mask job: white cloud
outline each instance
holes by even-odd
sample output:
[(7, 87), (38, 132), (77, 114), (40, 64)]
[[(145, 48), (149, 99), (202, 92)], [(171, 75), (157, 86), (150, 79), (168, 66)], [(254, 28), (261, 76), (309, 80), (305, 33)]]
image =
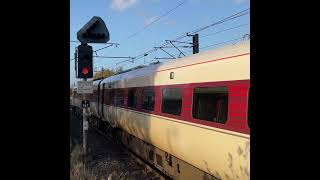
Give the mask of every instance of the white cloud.
[(122, 11), (127, 9), (128, 8), (132, 6), (138, 2), (138, 0), (112, 0), (111, 8), (118, 11)]

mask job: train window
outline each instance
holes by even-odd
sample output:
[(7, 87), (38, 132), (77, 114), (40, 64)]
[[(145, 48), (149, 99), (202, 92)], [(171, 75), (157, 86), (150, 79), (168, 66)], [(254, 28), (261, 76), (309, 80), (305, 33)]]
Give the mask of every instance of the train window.
[(129, 89), (128, 94), (128, 107), (136, 107), (136, 100), (135, 95), (136, 97), (135, 93), (136, 95), (135, 91), (136, 93), (136, 89), (132, 88), (133, 89)]
[(118, 106), (123, 106), (124, 104), (124, 90), (121, 89), (117, 89), (115, 95), (115, 105)]
[(109, 89), (108, 91), (108, 95), (106, 103), (108, 105), (113, 105), (114, 99), (114, 90), (113, 89)]
[(226, 87), (202, 87), (200, 88), (195, 88), (193, 94), (193, 109), (192, 113), (194, 118), (209, 121), (221, 123), (225, 123), (227, 119), (228, 109), (228, 92)]
[(146, 89), (144, 89), (143, 92), (142, 107), (142, 109), (153, 111), (154, 110), (155, 96), (154, 90), (150, 88)]
[(180, 115), (181, 114), (182, 102), (182, 96), (181, 89), (175, 88), (170, 88), (166, 89), (163, 89), (162, 94), (162, 112), (164, 113), (176, 115)]

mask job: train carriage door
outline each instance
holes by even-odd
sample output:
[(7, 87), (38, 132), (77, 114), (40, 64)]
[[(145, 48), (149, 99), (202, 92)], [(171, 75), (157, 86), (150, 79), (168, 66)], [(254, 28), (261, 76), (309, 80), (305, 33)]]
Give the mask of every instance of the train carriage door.
[(101, 99), (100, 103), (101, 101), (101, 117), (104, 117), (104, 113), (103, 115), (104, 110), (102, 109), (104, 109), (103, 105), (104, 103), (105, 89), (105, 83), (102, 84), (102, 90)]

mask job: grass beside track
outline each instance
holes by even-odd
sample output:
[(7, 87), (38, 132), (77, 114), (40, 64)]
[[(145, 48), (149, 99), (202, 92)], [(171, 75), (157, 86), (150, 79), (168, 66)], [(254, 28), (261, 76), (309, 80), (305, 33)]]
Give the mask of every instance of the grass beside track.
[(83, 157), (83, 150), (81, 146), (79, 145), (75, 145), (75, 146), (70, 154), (70, 180), (97, 180), (97, 177), (92, 174), (85, 165)]

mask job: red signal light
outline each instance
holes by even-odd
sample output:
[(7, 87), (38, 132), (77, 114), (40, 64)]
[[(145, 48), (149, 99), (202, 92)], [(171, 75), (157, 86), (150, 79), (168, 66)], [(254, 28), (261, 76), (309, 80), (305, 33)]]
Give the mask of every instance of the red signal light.
[(88, 67), (84, 67), (82, 70), (82, 74), (87, 75), (89, 72), (89, 68)]

